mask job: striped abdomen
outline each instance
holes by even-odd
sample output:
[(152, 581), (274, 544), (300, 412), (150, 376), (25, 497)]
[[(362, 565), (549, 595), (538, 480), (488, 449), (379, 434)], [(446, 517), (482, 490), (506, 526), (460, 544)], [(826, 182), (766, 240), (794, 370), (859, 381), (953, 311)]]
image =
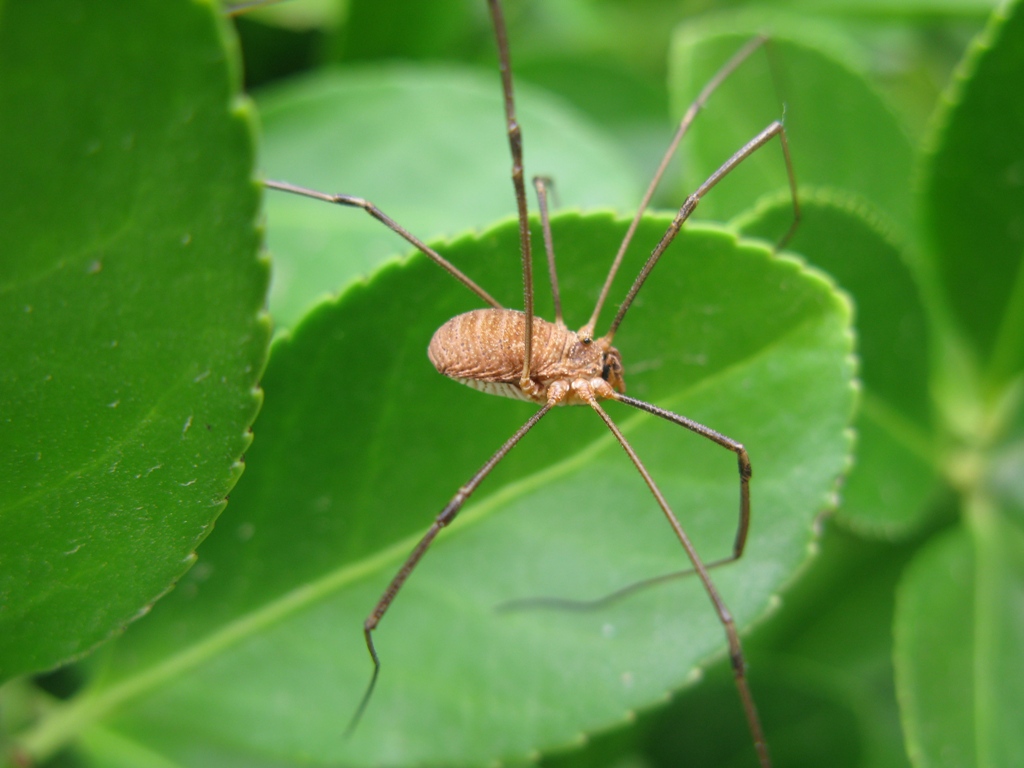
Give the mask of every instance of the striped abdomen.
[[(524, 328), (525, 316), (522, 312), (504, 309), (479, 309), (457, 316), (446, 323), (435, 333), (428, 348), (428, 356), (440, 373), (481, 391), (508, 397), (544, 402), (544, 397), (528, 397), (520, 387), (524, 361)], [(531, 365), (530, 378), (544, 389), (555, 380), (588, 379), (605, 376), (607, 359), (611, 354), (618, 363), (618, 353), (613, 349), (603, 350), (600, 343), (591, 340), (583, 341), (577, 333), (566, 328), (535, 317), (533, 323)]]

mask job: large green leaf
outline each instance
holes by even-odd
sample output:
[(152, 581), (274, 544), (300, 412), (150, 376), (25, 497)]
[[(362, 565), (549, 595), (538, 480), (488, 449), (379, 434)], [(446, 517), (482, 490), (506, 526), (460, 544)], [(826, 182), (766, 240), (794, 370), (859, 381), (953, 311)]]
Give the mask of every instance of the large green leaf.
[(0, 4), (0, 328), (0, 678), (53, 666), (83, 653), (137, 617), (189, 567), (237, 478), (259, 400), (255, 387), (266, 353), (268, 328), (259, 315), (267, 280), (267, 266), (256, 258), (258, 190), (251, 179), (253, 151), (248, 109), (236, 100), (237, 76), (220, 22), (211, 8), (186, 3), (140, 4), (129, 2), (12, 2)]
[[(328, 71), (265, 94), (260, 100), (265, 138), (261, 161), (268, 178), (281, 178), (326, 192), (351, 194), (371, 200), (423, 240), (486, 225), (515, 209), (498, 76), (454, 68), (393, 67)], [(404, 241), (365, 214), (324, 205), (310, 205), (308, 200), (275, 192), (268, 200), (268, 244), (276, 258), (270, 309), (278, 326), (292, 326), (313, 301), (337, 290), (405, 246)], [(626, 208), (638, 202), (640, 183), (619, 149), (562, 102), (528, 87), (518, 87), (517, 112), (523, 128), (528, 174), (543, 174), (555, 179), (557, 201), (566, 207), (608, 205)], [(508, 254), (515, 261), (517, 248)]]
[(922, 208), (943, 289), (957, 321), (962, 325), (994, 384), (1001, 384), (1019, 373), (1024, 363), (1024, 144), (1019, 140), (1024, 130), (1024, 97), (1019, 86), (1024, 64), (1024, 12), (1016, 2), (1013, 12), (997, 13), (986, 31), (973, 45), (937, 119), (933, 139), (934, 150), (925, 159)]
[[(507, 600), (534, 596), (596, 597), (641, 578), (683, 568), (685, 559), (642, 482), (595, 415), (584, 408), (562, 408), (545, 419), (491, 475), (451, 530), (445, 531), (404, 589), (377, 633), (384, 668), (375, 698), (354, 737), (342, 736), (370, 674), (360, 623), (434, 514), (535, 407), (474, 392), (437, 376), (423, 354), (433, 331), (445, 319), (476, 304), (473, 295), (419, 256), (351, 286), (338, 302), (321, 305), (274, 348), (264, 382), (268, 398), (244, 481), (233, 494), (230, 518), (205, 542), (201, 566), (118, 645), (94, 686), (25, 742), (38, 752), (93, 725), (185, 764), (247, 760), (361, 764), (480, 764), (566, 744), (660, 700), (724, 647), (724, 634), (697, 580), (675, 581), (595, 612), (496, 611)], [(626, 358), (630, 393), (693, 416), (747, 443), (754, 466), (754, 518), (748, 551), (741, 563), (714, 571), (715, 580), (742, 627), (758, 617), (808, 557), (816, 516), (831, 504), (837, 478), (847, 464), (853, 395), (849, 310), (843, 298), (817, 273), (719, 230), (699, 229), (682, 236), (652, 277), (616, 339)], [(709, 561), (728, 553), (735, 533), (738, 479), (733, 455), (681, 429), (613, 404), (611, 409), (673, 504), (701, 552)], [(555, 233), (570, 324), (581, 324), (626, 223), (606, 215), (556, 217)], [(518, 303), (515, 224), (509, 223), (445, 247), (443, 252), (510, 305)], [(668, 218), (646, 218), (637, 239), (641, 253), (664, 232)]]

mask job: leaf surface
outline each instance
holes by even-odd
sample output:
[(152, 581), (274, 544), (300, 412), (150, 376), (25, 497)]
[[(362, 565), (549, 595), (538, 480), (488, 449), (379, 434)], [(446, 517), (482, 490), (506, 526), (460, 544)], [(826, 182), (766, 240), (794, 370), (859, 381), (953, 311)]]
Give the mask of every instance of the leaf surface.
[(14, 2), (0, 5), (0, 249), (0, 596), (0, 678), (51, 667), (80, 655), (137, 617), (187, 569), (241, 471), (239, 460), (260, 401), (255, 385), (266, 354), (268, 329), (260, 314), (267, 278), (267, 265), (256, 258), (258, 190), (251, 180), (253, 145), (247, 110), (236, 102), (237, 77), (220, 21), (207, 6), (180, 4), (144, 6), (129, 2)]
[(1024, 69), (1024, 12), (1018, 2), (997, 13), (967, 55), (936, 122), (933, 138), (934, 152), (925, 157), (922, 208), (942, 288), (954, 316), (966, 332), (993, 385), (1003, 383), (1024, 368), (1024, 145), (1019, 141), (1024, 129), (1024, 99), (1020, 87), (1020, 74)]
[[(674, 581), (595, 612), (498, 611), (509, 600), (541, 596), (593, 599), (637, 580), (686, 567), (685, 558), (644, 485), (595, 415), (585, 408), (561, 408), (540, 423), (488, 478), (451, 529), (444, 531), (398, 597), (376, 635), (384, 667), (376, 696), (352, 739), (342, 736), (371, 672), (360, 624), (425, 527), (455, 491), (535, 408), (528, 404), (485, 396), (437, 376), (423, 354), (434, 329), (450, 316), (476, 306), (471, 294), (422, 258), (386, 265), (368, 282), (355, 282), (337, 302), (322, 304), (274, 348), (264, 383), (268, 398), (245, 478), (233, 495), (231, 513), (202, 549), (203, 560), (182, 585), (120, 643), (103, 677), (67, 716), (86, 715), (182, 763), (198, 754), (259, 756), (262, 761), (364, 764), (422, 763), (472, 765), (553, 748), (629, 717), (630, 710), (659, 701), (724, 648), (724, 633), (697, 581)], [(714, 571), (714, 578), (742, 627), (756, 619), (807, 558), (816, 515), (831, 504), (837, 477), (848, 463), (852, 365), (848, 305), (821, 275), (717, 229), (695, 229), (679, 239), (649, 281), (618, 335), (630, 393), (692, 416), (746, 442), (754, 464), (754, 519), (748, 551), (741, 563)], [(738, 478), (733, 454), (667, 423), (608, 404), (708, 561), (727, 554), (735, 534)], [(582, 218), (570, 213), (555, 218), (555, 234), (570, 325), (581, 325), (626, 223), (603, 213)], [(445, 254), (510, 305), (518, 302), (517, 274), (506, 261), (517, 240), (515, 224), (511, 222), (442, 247)], [(669, 223), (662, 217), (645, 219), (630, 268)], [(622, 296), (630, 279), (623, 276), (612, 293)], [(172, 734), (190, 733), (188, 746)], [(549, 298), (538, 309), (550, 317)]]

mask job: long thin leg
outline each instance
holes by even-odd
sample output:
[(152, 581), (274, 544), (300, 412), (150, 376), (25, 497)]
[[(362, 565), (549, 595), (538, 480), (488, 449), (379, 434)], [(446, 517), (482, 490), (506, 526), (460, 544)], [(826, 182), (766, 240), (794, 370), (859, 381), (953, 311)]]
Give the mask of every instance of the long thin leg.
[(381, 664), (371, 636), (398, 593), (439, 532), (453, 521), (466, 501), (492, 470), (511, 450), (564, 396), (564, 391), (554, 393), (546, 404), (518, 429), (474, 475), (469, 482), (462, 486), (447, 504), (407, 558), (403, 565), (393, 578), (364, 624), (364, 637), (374, 667), (371, 678), (362, 698), (346, 730), (346, 737), (353, 731), (361, 719), (373, 694), (379, 675)]
[(553, 186), (552, 179), (545, 177), (535, 177), (533, 181), (538, 200), (544, 242), (554, 306), (555, 322), (558, 326), (565, 327), (563, 317), (552, 236), (550, 224), (548, 204), (548, 188)]
[(506, 26), (499, 0), (488, 0), (496, 39), (503, 94), (508, 136), (512, 160), (512, 177), (518, 213), (524, 289), (524, 365), (521, 379), (524, 385), (530, 379), (532, 351), (533, 289), (531, 241), (524, 179), (522, 135), (515, 113), (510, 57)]
[(702, 424), (676, 413), (620, 393), (615, 393), (614, 400), (647, 412), (685, 428), (710, 440), (734, 453), (737, 458), (739, 481), (739, 519), (731, 557), (715, 562), (721, 564), (738, 560), (744, 552), (749, 529), (750, 515), (750, 495), (749, 484), (752, 474), (752, 468), (747, 452), (742, 444)]
[(601, 311), (609, 293), (612, 283), (641, 219), (649, 204), (681, 140), (714, 91), (759, 47), (765, 44), (767, 38), (762, 35), (754, 38), (747, 43), (728, 60), (704, 87), (686, 111), (637, 209), (633, 219), (620, 245), (599, 296), (592, 314), (583, 331), (588, 337), (592, 337)]
[(388, 216), (372, 203), (364, 199), (348, 195), (323, 193), (286, 182), (267, 180), (262, 183), (269, 188), (304, 196), (343, 206), (360, 208), (410, 243), (492, 307), (501, 309), (502, 305), (490, 296), (487, 292), (455, 266)]
[[(689, 418), (640, 400), (616, 392), (614, 399), (652, 414), (690, 430), (712, 441), (736, 454), (740, 484), (739, 503), (739, 517), (731, 555), (706, 564), (706, 569), (710, 570), (737, 561), (742, 557), (748, 537), (750, 518), (750, 497), (749, 484), (752, 474), (752, 468), (747, 452), (742, 444)], [(519, 599), (502, 604), (499, 609), (504, 611), (539, 608), (547, 609), (588, 611), (601, 608), (650, 587), (697, 574), (694, 568), (659, 575), (638, 581), (594, 600), (580, 600), (547, 597)]]
[(777, 135), (783, 150), (793, 203), (794, 218), (790, 227), (777, 244), (777, 249), (781, 249), (791, 237), (799, 223), (800, 213), (796, 184), (785, 128), (780, 121), (773, 121), (732, 156), (703, 182), (700, 187), (686, 198), (668, 229), (652, 252), (621, 305), (604, 338), (610, 343), (636, 295), (665, 251), (678, 234), (684, 222), (688, 219), (704, 196), (739, 164)]
[[(758, 756), (762, 768), (770, 768), (771, 762), (757, 710), (746, 676), (745, 661), (738, 633), (734, 620), (712, 581), (707, 569), (686, 533), (658, 487), (629, 442), (591, 393), (587, 402), (600, 416), (627, 454), (642, 477), (675, 532), (716, 611), (726, 633), (734, 679)], [(724, 436), (688, 420), (677, 422), (717, 442)], [(641, 403), (630, 398), (630, 405)]]

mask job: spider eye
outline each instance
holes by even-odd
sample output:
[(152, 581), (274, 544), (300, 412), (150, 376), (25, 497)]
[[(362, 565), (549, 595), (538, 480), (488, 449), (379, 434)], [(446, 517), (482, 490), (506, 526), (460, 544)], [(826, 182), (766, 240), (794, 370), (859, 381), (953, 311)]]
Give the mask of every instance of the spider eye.
[(613, 373), (617, 374), (621, 372), (621, 367), (616, 359), (610, 355), (605, 357), (602, 368), (602, 378), (607, 381), (610, 381), (610, 377)]

